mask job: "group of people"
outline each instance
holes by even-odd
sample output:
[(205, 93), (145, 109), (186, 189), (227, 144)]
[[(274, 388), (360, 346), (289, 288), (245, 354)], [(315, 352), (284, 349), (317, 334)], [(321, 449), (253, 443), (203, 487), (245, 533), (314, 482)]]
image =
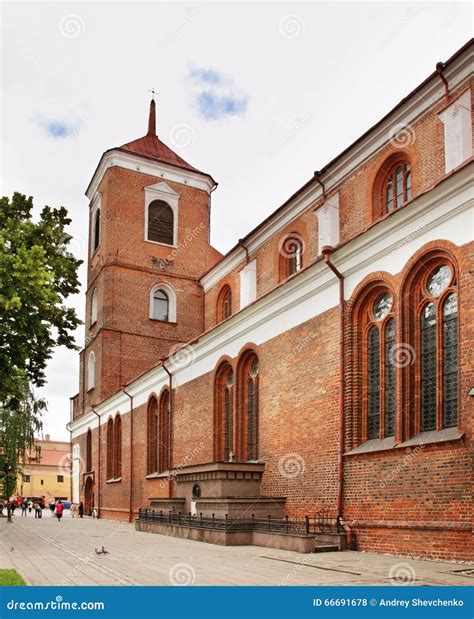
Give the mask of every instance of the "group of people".
[[(35, 518), (42, 518), (42, 511), (45, 506), (36, 500), (27, 499), (23, 499), (23, 501), (15, 500), (11, 500), (9, 503), (11, 510), (11, 514), (13, 515), (16, 508), (21, 509), (21, 515), (25, 517), (34, 510)], [(48, 504), (51, 513), (51, 517), (56, 517), (60, 522), (63, 515), (64, 509), (63, 501), (59, 500), (57, 501), (52, 501)], [(75, 517), (84, 518), (84, 505), (82, 501), (78, 503), (72, 503), (70, 507), (70, 514), (73, 519)], [(93, 518), (97, 518), (98, 514), (95, 507), (88, 513)], [(3, 509), (8, 503), (4, 505), (2, 500), (0, 503), (0, 514), (3, 513)]]
[(30, 514), (34, 509), (35, 518), (42, 518), (42, 508), (39, 502), (35, 501), (34, 502), (30, 500), (29, 501), (25, 499), (20, 505), (22, 516), (27, 516), (27, 510)]

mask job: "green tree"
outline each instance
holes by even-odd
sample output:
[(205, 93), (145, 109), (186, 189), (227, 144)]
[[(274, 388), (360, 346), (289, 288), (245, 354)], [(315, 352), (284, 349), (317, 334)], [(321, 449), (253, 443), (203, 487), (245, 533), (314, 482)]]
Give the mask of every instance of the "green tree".
[[(46, 384), (45, 368), (56, 346), (65, 346), (70, 349), (77, 349), (74, 340), (74, 330), (81, 324), (75, 310), (65, 304), (66, 298), (79, 291), (78, 269), (82, 261), (75, 258), (67, 249), (72, 237), (66, 233), (66, 228), (71, 222), (64, 207), (56, 209), (44, 206), (37, 221), (33, 221), (33, 199), (16, 192), (11, 199), (4, 197), (0, 200), (0, 404), (2, 415), (13, 415), (4, 426), (4, 418), (0, 422), (0, 451), (5, 453), (7, 437), (11, 431), (15, 435), (13, 443), (18, 454), (30, 446), (31, 432), (38, 429), (34, 421), (44, 408), (44, 404), (38, 407), (31, 388)], [(18, 462), (13, 453), (9, 453), (12, 466)]]

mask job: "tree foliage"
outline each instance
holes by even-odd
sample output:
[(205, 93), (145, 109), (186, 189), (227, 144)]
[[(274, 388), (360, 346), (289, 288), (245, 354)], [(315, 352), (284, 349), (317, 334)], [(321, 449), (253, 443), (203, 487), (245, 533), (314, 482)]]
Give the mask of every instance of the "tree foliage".
[(74, 350), (73, 332), (80, 323), (74, 309), (64, 304), (68, 296), (79, 291), (78, 267), (82, 263), (67, 250), (71, 237), (65, 230), (71, 221), (64, 206), (57, 209), (44, 206), (38, 221), (32, 221), (33, 199), (15, 192), (11, 200), (4, 196), (0, 202), (0, 401), (12, 408), (19, 406), (25, 391), (25, 382), (41, 387), (45, 382), (45, 367), (55, 347), (63, 345)]
[(70, 295), (79, 292), (78, 269), (82, 261), (75, 258), (67, 248), (72, 237), (65, 231), (71, 221), (64, 206), (56, 209), (44, 206), (37, 221), (33, 220), (33, 199), (16, 192), (11, 199), (4, 197), (0, 199), (0, 460), (7, 459), (15, 472), (26, 450), (32, 447), (34, 437), (41, 427), (41, 413), (46, 407), (45, 401), (36, 399), (32, 387), (45, 385), (46, 379), (45, 372), (47, 363), (57, 346), (65, 346), (70, 349), (77, 349), (74, 340), (74, 332), (80, 322), (74, 308), (68, 307), (65, 302)]

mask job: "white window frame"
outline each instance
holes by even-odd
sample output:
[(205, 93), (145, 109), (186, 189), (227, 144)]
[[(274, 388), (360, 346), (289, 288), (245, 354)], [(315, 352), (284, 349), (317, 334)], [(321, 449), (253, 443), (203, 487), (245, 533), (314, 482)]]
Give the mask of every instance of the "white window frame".
[(154, 295), (156, 291), (161, 290), (167, 294), (169, 300), (168, 315), (168, 321), (160, 321), (164, 322), (177, 323), (177, 299), (176, 294), (173, 288), (169, 284), (162, 282), (164, 283), (159, 283), (153, 286), (150, 291), (149, 302), (149, 319), (159, 321), (161, 320), (154, 317), (153, 313), (154, 307)]
[(95, 287), (92, 293), (91, 299), (91, 303), (90, 324), (91, 326), (97, 322), (98, 310), (98, 292), (97, 287)]
[[(179, 203), (180, 195), (164, 182), (160, 182), (150, 186), (145, 187), (145, 214), (144, 219), (145, 223), (144, 234), (144, 240), (149, 243), (173, 248), (177, 247), (178, 241), (178, 225)], [(154, 241), (148, 239), (148, 229), (149, 207), (151, 203), (156, 200), (160, 200), (166, 203), (173, 210), (173, 244), (170, 245)]]
[(87, 364), (87, 392), (96, 387), (95, 386), (95, 366), (96, 362), (95, 355), (94, 351), (91, 351), (88, 357)]

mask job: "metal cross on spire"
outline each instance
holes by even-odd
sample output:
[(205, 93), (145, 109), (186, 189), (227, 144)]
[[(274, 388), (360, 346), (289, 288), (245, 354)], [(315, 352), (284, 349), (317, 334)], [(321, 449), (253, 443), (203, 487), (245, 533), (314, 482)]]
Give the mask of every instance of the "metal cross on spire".
[(155, 95), (159, 94), (155, 91), (155, 89), (154, 88), (147, 90), (152, 93), (152, 97), (154, 101), (155, 98)]

